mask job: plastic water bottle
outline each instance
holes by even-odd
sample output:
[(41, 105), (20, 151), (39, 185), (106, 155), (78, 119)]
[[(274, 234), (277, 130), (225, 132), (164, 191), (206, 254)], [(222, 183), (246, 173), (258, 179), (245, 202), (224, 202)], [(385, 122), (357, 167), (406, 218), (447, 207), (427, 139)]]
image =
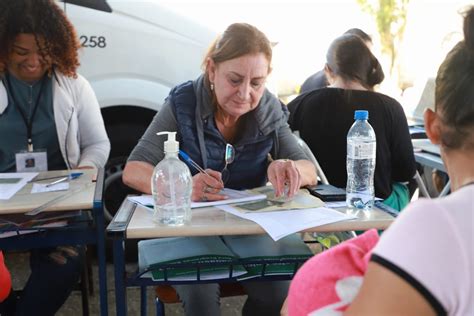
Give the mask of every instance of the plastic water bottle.
[(154, 169), (151, 181), (152, 193), (154, 201), (154, 213), (153, 218), (157, 223), (173, 226), (183, 225), (187, 221), (191, 219), (191, 208), (190, 210), (192, 187), (192, 179), (190, 171), (186, 164), (178, 159), (179, 143), (175, 140), (176, 132), (161, 132), (156, 135), (168, 134), (168, 140), (164, 144), (165, 156), (163, 160), (158, 163)]
[(372, 127), (368, 122), (368, 111), (355, 111), (355, 122), (350, 129), (347, 135), (347, 158), (346, 162), (347, 174), (346, 203), (349, 208), (367, 210), (372, 209), (374, 202), (374, 175), (376, 159), (376, 138), (375, 133)]

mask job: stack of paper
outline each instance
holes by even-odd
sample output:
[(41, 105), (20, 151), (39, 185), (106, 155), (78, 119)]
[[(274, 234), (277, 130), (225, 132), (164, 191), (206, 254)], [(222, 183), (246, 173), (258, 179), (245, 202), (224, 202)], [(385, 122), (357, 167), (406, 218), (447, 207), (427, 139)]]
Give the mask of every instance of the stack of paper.
[[(224, 200), (204, 202), (191, 202), (191, 208), (196, 208), (228, 204), (256, 201), (266, 199), (266, 195), (248, 190), (241, 191), (225, 188), (219, 193), (228, 197), (228, 198)], [(150, 195), (143, 195), (130, 197), (128, 199), (134, 202), (148, 207), (153, 208), (154, 204), (153, 197)]]
[(8, 200), (20, 190), (31, 180), (39, 173), (0, 173), (0, 200)]

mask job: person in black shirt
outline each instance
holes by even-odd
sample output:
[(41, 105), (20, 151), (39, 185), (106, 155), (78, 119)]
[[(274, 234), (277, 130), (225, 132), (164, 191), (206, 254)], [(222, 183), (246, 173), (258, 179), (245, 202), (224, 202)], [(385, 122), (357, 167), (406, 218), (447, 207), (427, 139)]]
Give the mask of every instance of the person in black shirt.
[[(307, 78), (301, 86), (300, 90), (300, 94), (302, 94), (314, 90), (326, 87), (329, 85), (324, 69), (322, 69)], [(367, 33), (358, 28), (352, 28), (348, 30), (343, 34), (350, 34), (355, 35), (361, 38), (367, 46), (371, 49), (373, 44), (372, 39)]]
[(301, 138), (306, 142), (314, 154), (332, 185), (345, 188), (347, 182), (346, 163), (346, 141), (347, 133), (354, 121), (354, 110), (369, 110), (369, 122), (375, 130), (377, 145), (374, 183), (376, 197), (384, 199), (386, 204), (400, 210), (410, 201), (407, 187), (399, 182), (406, 182), (412, 179), (416, 171), (416, 165), (412, 145), (404, 112), (400, 104), (395, 100), (383, 94), (371, 91), (373, 86), (383, 81), (384, 75), (380, 65), (367, 46), (358, 36), (346, 34), (334, 40), (328, 50), (325, 71), (331, 86), (301, 95), (287, 105), (290, 112), (289, 124), (292, 130), (299, 130)]

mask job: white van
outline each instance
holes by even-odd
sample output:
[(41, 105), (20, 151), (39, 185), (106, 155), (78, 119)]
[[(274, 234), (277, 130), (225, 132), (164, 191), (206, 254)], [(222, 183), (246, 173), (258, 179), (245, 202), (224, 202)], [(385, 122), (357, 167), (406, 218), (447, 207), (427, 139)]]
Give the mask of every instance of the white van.
[(121, 177), (124, 164), (130, 152), (144, 132), (154, 115), (160, 108), (170, 89), (179, 83), (196, 78), (201, 72), (200, 66), (206, 51), (216, 34), (198, 23), (167, 9), (156, 0), (139, 1), (135, 0), (63, 0), (59, 3), (76, 28), (83, 50), (80, 57), (81, 66), (78, 72), (88, 79), (98, 98), (107, 131), (112, 147), (109, 161), (106, 168), (105, 198), (106, 215), (113, 214), (120, 204), (123, 198), (130, 190), (122, 184)]

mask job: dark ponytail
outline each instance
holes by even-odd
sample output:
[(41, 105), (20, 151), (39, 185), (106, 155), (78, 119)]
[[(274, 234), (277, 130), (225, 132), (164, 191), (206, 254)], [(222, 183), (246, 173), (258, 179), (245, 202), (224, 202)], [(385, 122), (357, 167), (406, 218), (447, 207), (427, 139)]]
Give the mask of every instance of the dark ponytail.
[(378, 60), (375, 56), (372, 55), (372, 66), (367, 76), (367, 82), (368, 86), (372, 87), (380, 83), (384, 80), (384, 73), (380, 64)]
[(379, 62), (361, 38), (355, 35), (349, 34), (344, 34), (333, 41), (330, 46), (326, 55), (327, 63), (331, 70), (335, 75), (339, 76), (345, 80), (353, 80), (358, 82), (371, 91), (375, 85), (381, 83), (384, 78), (384, 74)]
[(464, 41), (459, 42), (449, 53), (439, 68), (436, 80), (435, 100), (436, 110), (439, 114), (442, 121), (442, 131), (441, 142), (447, 148), (474, 148), (474, 6), (471, 6), (466, 12), (464, 22)]

